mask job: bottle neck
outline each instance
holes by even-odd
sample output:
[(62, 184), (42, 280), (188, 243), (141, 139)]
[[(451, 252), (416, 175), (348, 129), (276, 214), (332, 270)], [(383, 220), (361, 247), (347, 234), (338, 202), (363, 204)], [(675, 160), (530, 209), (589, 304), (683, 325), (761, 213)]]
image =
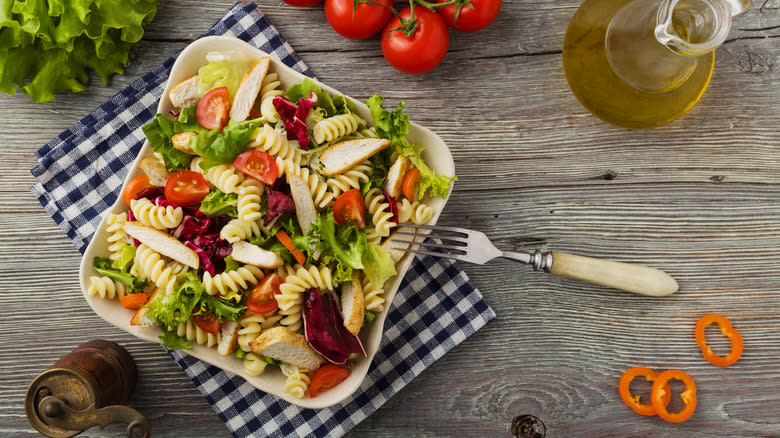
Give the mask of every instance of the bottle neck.
[(677, 54), (691, 56), (698, 56), (711, 52), (721, 45), (726, 39), (730, 30), (732, 20), (732, 16), (740, 13), (750, 6), (750, 0), (687, 0), (683, 2), (679, 0), (663, 0), (658, 10), (654, 34), (657, 41)]

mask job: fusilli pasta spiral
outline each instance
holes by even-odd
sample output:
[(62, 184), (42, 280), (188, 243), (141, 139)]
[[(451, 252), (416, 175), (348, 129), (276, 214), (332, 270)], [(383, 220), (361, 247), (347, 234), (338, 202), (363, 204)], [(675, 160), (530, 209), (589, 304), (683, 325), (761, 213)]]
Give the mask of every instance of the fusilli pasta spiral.
[(248, 178), (243, 181), (239, 187), (237, 205), (238, 215), (238, 219), (248, 223), (257, 221), (262, 217), (261, 208), (261, 198), (265, 185), (262, 183), (252, 178)]
[(123, 225), (127, 220), (127, 212), (123, 212), (119, 214), (109, 214), (107, 220), (108, 225), (106, 229), (109, 255), (109, 260), (116, 261), (121, 257), (127, 237), (126, 233), (124, 232)]
[(209, 347), (217, 346), (221, 339), (221, 333), (219, 330), (216, 335), (207, 332), (198, 327), (191, 318), (183, 323), (179, 324), (176, 331), (177, 335), (195, 343)]
[(339, 175), (327, 179), (326, 182), (332, 192), (334, 197), (339, 197), (342, 193), (351, 189), (360, 188), (361, 184), (369, 180), (369, 175), (373, 172), (368, 160)]
[(316, 123), (314, 126), (312, 134), (314, 140), (317, 144), (321, 144), (333, 141), (350, 134), (356, 132), (361, 125), (365, 125), (365, 121), (355, 114), (341, 114), (324, 119)]
[(88, 295), (97, 296), (101, 298), (107, 298), (111, 299), (120, 298), (127, 294), (127, 288), (123, 283), (115, 281), (111, 278), (103, 276), (90, 276), (90, 282), (87, 291)]
[(243, 360), (243, 368), (247, 375), (252, 376), (258, 376), (263, 373), (268, 363), (259, 355), (253, 352), (248, 352)]
[(289, 160), (297, 166), (301, 166), (302, 158), (301, 150), (297, 147), (297, 143), (290, 144), (285, 135), (277, 131), (270, 124), (265, 124), (254, 132), (252, 141), (247, 148), (263, 150), (277, 159), (277, 163), (280, 175), (284, 173), (284, 167), (281, 161)]
[(166, 231), (170, 228), (174, 228), (180, 224), (183, 218), (183, 211), (181, 207), (168, 206), (164, 207), (157, 206), (153, 202), (146, 198), (132, 199), (130, 208), (136, 220), (147, 226)]
[(371, 282), (367, 276), (363, 276), (362, 281), (362, 285), (366, 310), (376, 313), (378, 313), (384, 310), (384, 304), (386, 300), (383, 298), (384, 293), (383, 284), (378, 287)]
[[(243, 174), (239, 172), (229, 164), (220, 164), (211, 167), (204, 172), (200, 167), (198, 162), (195, 166), (191, 165), (191, 169), (196, 170), (192, 168), (196, 166), (199, 170), (210, 183), (224, 193), (238, 193), (238, 188), (244, 178)], [(199, 162), (203, 160), (200, 156), (192, 160), (193, 163), (197, 161)]]
[(223, 299), (231, 299), (236, 301), (240, 301), (242, 292), (257, 284), (264, 276), (261, 269), (252, 265), (244, 265), (234, 270), (222, 272), (213, 276), (206, 271), (204, 271), (202, 282), (205, 290), (209, 295), (215, 295), (219, 294)]
[(433, 208), (419, 201), (411, 202), (405, 198), (398, 203), (398, 215), (400, 223), (406, 223), (410, 222), (417, 225), (423, 225), (428, 223), (433, 217), (435, 213)]
[(184, 270), (183, 265), (177, 262), (168, 262), (158, 253), (144, 244), (140, 244), (136, 250), (134, 264), (139, 277), (148, 279), (154, 283), (160, 289), (168, 290), (174, 286), (176, 275)]
[(263, 78), (260, 94), (260, 108), (262, 117), (269, 123), (275, 123), (278, 119), (278, 114), (273, 103), (275, 97), (283, 94), (283, 91), (279, 89), (281, 84), (276, 73), (269, 73)]
[(281, 371), (287, 378), (284, 387), (284, 392), (296, 398), (302, 398), (307, 390), (311, 379), (306, 372), (294, 366), (284, 363), (280, 365)]
[(372, 220), (374, 229), (367, 232), (367, 239), (371, 242), (378, 243), (383, 237), (387, 237), (390, 233), (391, 229), (398, 225), (393, 220), (393, 215), (390, 208), (381, 189), (377, 188), (372, 188), (364, 197), (367, 211)]
[(260, 235), (262, 229), (259, 221), (254, 221), (248, 222), (237, 218), (233, 219), (220, 230), (220, 238), (231, 243), (242, 240), (247, 240), (248, 238)]

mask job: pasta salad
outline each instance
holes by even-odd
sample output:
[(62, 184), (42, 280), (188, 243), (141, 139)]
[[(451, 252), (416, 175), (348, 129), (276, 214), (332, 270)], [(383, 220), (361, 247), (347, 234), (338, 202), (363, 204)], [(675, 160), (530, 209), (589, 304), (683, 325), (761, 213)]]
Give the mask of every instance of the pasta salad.
[(143, 130), (154, 154), (140, 160), (141, 172), (127, 182), (122, 194), (127, 210), (106, 218), (107, 253), (94, 258), (86, 293), (106, 299), (117, 299), (132, 312), (130, 325), (159, 327), (161, 342), (171, 349), (189, 348), (194, 344), (215, 348), (221, 355), (242, 361), (246, 375), (259, 376), (270, 364), (285, 377), (284, 392), (296, 398), (313, 397), (348, 378), (352, 362), (365, 354), (360, 334), (385, 307), (385, 285), (397, 274), (396, 265), (403, 254), (387, 244), (392, 233), (405, 223), (425, 224), (435, 216), (428, 200), (446, 196), (455, 177), (438, 175), (422, 159), (423, 148), (406, 140), (410, 122), (401, 102), (395, 111), (385, 110), (380, 94), (366, 100), (373, 120), (361, 119), (349, 97), (327, 93), (309, 78), (285, 89), (269, 58), (251, 59), (228, 52), (212, 52), (197, 74), (171, 88), (167, 97), (175, 109), (171, 114), (158, 114)]

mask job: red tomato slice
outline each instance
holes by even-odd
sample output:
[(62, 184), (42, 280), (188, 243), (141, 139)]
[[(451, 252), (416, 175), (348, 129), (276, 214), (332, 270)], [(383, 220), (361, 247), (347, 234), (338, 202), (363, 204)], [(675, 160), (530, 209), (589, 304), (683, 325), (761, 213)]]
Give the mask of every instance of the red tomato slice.
[(259, 284), (252, 289), (247, 299), (247, 309), (252, 312), (258, 314), (264, 314), (272, 312), (278, 308), (278, 304), (276, 300), (275, 295), (280, 293), (280, 285), (284, 282), (280, 275), (274, 273), (263, 278)]
[(178, 204), (186, 206), (191, 206), (200, 203), (209, 192), (209, 183), (202, 174), (194, 171), (185, 170), (175, 173), (168, 178), (164, 192), (166, 199)]
[(366, 209), (363, 197), (358, 189), (353, 189), (344, 193), (337, 199), (333, 205), (334, 219), (337, 224), (343, 225), (345, 221), (350, 221), (356, 224), (359, 228), (363, 228), (366, 224), (365, 217)]
[[(464, 32), (473, 32), (484, 28), (493, 22), (500, 10), (502, 4), (502, 0), (470, 0), (470, 5), (453, 4), (437, 8), (436, 10), (444, 19), (449, 27)], [(438, 0), (439, 4), (445, 0)]]
[(227, 87), (219, 87), (211, 90), (202, 97), (197, 106), (196, 115), (199, 123), (206, 129), (213, 129), (217, 128), (221, 130), (227, 123), (229, 118), (230, 104), (229, 92)]
[(393, 0), (379, 0), (374, 4), (360, 2), (355, 6), (354, 0), (326, 0), (324, 7), (327, 20), (335, 31), (346, 38), (357, 40), (365, 39), (374, 35), (381, 31), (392, 16)]
[(129, 207), (132, 200), (136, 199), (137, 196), (147, 188), (151, 186), (149, 178), (146, 174), (139, 174), (128, 182), (123, 192), (123, 199), (126, 205)]
[(216, 335), (221, 327), (221, 323), (217, 317), (211, 313), (207, 311), (203, 311), (203, 313), (199, 315), (193, 315), (192, 318), (196, 325), (204, 331)]
[(247, 150), (239, 155), (233, 162), (233, 167), (245, 174), (268, 185), (272, 185), (278, 177), (278, 167), (273, 156), (266, 152), (258, 150)]
[(309, 388), (310, 397), (315, 397), (319, 394), (335, 386), (348, 378), (350, 374), (350, 370), (333, 364), (326, 364), (319, 368), (312, 377)]

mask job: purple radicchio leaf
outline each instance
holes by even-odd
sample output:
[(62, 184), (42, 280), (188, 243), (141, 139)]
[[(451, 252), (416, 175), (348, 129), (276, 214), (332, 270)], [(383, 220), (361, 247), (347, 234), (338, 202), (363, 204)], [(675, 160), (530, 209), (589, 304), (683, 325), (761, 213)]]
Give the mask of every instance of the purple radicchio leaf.
[(214, 265), (205, 250), (197, 246), (190, 241), (185, 241), (184, 244), (191, 249), (198, 255), (200, 262), (201, 266), (205, 272), (207, 272), (212, 275), (216, 275), (216, 270)]
[(272, 223), (276, 222), (277, 218), (278, 218), (285, 214), (291, 214), (295, 212), (295, 207), (291, 197), (282, 192), (269, 189), (267, 192), (267, 206), (265, 224), (267, 226)]
[(305, 122), (307, 116), (312, 107), (316, 104), (317, 98), (315, 93), (311, 91), (309, 99), (300, 99), (299, 104), (297, 105), (284, 96), (278, 96), (274, 97), (273, 104), (284, 124), (288, 139), (293, 140), (298, 140), (299, 145), (303, 150), (308, 150), (309, 141), (308, 128)]
[(305, 335), (308, 342), (312, 348), (323, 356), (328, 361), (337, 365), (343, 365), (347, 363), (350, 354), (356, 353), (367, 356), (359, 338), (350, 333), (344, 326), (342, 317), (334, 291), (325, 292), (322, 296), (315, 288), (306, 292), (303, 311)]
[(164, 197), (164, 188), (159, 186), (151, 186), (138, 193), (134, 199), (147, 198), (153, 201), (160, 197)]
[(384, 196), (387, 203), (389, 204), (392, 215), (392, 219), (391, 220), (397, 224), (399, 223), (399, 217), (397, 201), (386, 191), (382, 190)]

